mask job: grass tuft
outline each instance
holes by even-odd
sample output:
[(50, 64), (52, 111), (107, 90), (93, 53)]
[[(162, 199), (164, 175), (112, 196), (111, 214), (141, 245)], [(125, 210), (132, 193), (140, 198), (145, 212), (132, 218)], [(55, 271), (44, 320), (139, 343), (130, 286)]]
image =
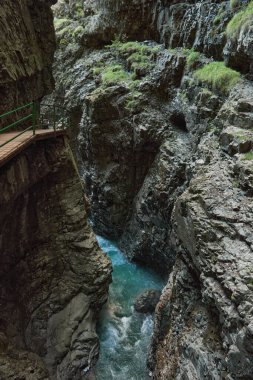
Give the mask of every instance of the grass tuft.
[(226, 30), (227, 36), (231, 38), (232, 39), (236, 39), (240, 32), (242, 28), (245, 28), (250, 25), (253, 21), (253, 1), (250, 1), (250, 2), (244, 10), (242, 10), (235, 14), (228, 24)]
[(228, 94), (231, 89), (237, 84), (240, 79), (240, 73), (225, 66), (224, 62), (219, 62), (215, 61), (208, 64), (197, 70), (194, 74), (194, 78), (200, 81), (209, 85), (212, 89), (220, 92), (224, 94)]
[(201, 57), (201, 53), (200, 53), (196, 51), (191, 51), (189, 55), (187, 56), (186, 63), (188, 68), (191, 68), (195, 66), (200, 59)]
[(130, 74), (126, 71), (124, 69), (122, 65), (116, 64), (112, 64), (112, 65), (105, 67), (101, 74), (101, 78), (102, 84), (110, 85), (112, 84), (116, 84), (120, 82), (126, 82), (130, 80), (131, 78)]

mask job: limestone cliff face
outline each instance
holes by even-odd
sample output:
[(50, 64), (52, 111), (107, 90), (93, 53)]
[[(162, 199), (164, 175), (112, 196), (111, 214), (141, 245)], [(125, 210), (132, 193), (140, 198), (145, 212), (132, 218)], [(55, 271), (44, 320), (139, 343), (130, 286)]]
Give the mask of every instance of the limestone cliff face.
[[(234, 34), (225, 33), (228, 23), (239, 10), (245, 11), (246, 1), (234, 7), (228, 1), (157, 1), (128, 2), (127, 1), (102, 1), (96, 2), (79, 2), (79, 9), (73, 8), (73, 2), (60, 2), (56, 11), (56, 23), (58, 47), (55, 66), (56, 90), (53, 98), (56, 103), (65, 102), (74, 125), (79, 127), (78, 141), (81, 172), (85, 178), (91, 206), (90, 213), (95, 229), (104, 235), (118, 239), (119, 244), (129, 258), (145, 263), (170, 276), (156, 311), (155, 327), (149, 365), (155, 379), (252, 379), (252, 323), (253, 319), (252, 288), (252, 238), (253, 234), (252, 215), (252, 150), (253, 146), (252, 69), (251, 46), (252, 18)], [(210, 68), (209, 64), (215, 61), (224, 61), (238, 72), (231, 73), (238, 78), (238, 73), (245, 74), (230, 87), (228, 77), (215, 83), (205, 78), (200, 80), (196, 73), (199, 68)], [(115, 39), (109, 48), (103, 46)]]
[(53, 18), (50, 6), (55, 3), (55, 0), (41, 0), (37, 1), (25, 0), (19, 0), (15, 1), (1, 0), (0, 19), (0, 44), (1, 48), (0, 57), (0, 94), (1, 98), (0, 109), (0, 114), (19, 106), (41, 98), (52, 91), (54, 83), (52, 75), (52, 69), (53, 57), (55, 49), (55, 36), (53, 26)]
[(102, 304), (106, 301), (111, 269), (109, 261), (99, 248), (94, 235), (87, 221), (87, 216), (84, 207), (84, 193), (67, 143), (61, 137), (51, 141), (40, 141), (3, 167), (0, 174), (1, 236), (0, 254), (1, 268), (1, 298), (0, 327), (1, 333), (0, 378), (5, 380), (18, 378), (37, 379), (84, 379), (97, 358), (99, 345), (95, 329), (98, 314)]

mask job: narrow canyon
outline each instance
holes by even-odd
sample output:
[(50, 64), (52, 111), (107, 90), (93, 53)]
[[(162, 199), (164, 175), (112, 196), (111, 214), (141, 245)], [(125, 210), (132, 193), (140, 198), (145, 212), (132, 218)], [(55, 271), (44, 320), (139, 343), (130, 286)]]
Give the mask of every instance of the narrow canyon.
[[(0, 7), (0, 341), (0, 380), (252, 380), (253, 374), (253, 0), (247, 0), (138, 0), (2, 0)], [(30, 132), (34, 139), (7, 155), (8, 146), (15, 145), (16, 137), (5, 143), (7, 124), (22, 137)], [(15, 122), (22, 117), (24, 132)], [(32, 108), (27, 117), (25, 107)]]

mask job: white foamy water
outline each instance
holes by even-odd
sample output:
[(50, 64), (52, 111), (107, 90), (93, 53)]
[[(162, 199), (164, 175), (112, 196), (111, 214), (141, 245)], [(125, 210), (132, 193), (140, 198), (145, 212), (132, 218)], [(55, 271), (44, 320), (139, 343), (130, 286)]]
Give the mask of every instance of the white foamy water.
[(151, 315), (141, 314), (134, 311), (133, 304), (135, 298), (146, 289), (153, 288), (162, 289), (163, 283), (159, 276), (149, 270), (129, 262), (112, 242), (98, 236), (98, 241), (101, 247), (111, 258), (113, 265), (113, 282), (110, 287), (110, 292), (109, 299), (102, 312), (98, 328), (98, 332), (101, 344), (100, 355), (97, 367), (97, 380), (145, 380), (149, 379), (146, 363), (147, 354), (151, 339), (153, 324), (153, 319)]

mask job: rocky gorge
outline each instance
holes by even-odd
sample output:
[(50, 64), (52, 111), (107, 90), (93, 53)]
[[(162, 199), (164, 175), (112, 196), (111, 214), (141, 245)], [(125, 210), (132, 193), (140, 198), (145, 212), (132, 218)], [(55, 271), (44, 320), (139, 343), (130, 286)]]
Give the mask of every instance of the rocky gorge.
[[(42, 111), (46, 104), (64, 108), (67, 116), (69, 141), (63, 137), (38, 142), (0, 168), (0, 203), (1, 207), (0, 270), (0, 380), (67, 380), (94, 379), (99, 347), (96, 326), (101, 308), (106, 303), (112, 268), (109, 259), (98, 246), (95, 234), (112, 240), (136, 266), (119, 257), (118, 249), (113, 244), (112, 257), (118, 262), (114, 275), (122, 284), (120, 290), (112, 289), (121, 299), (124, 287), (134, 294), (123, 279), (145, 282), (152, 289), (153, 273), (148, 279), (143, 275), (142, 266), (154, 269), (167, 283), (161, 292), (153, 289), (153, 298), (160, 298), (155, 310), (152, 341), (147, 358), (143, 357), (146, 335), (139, 351), (138, 362), (147, 360), (148, 372), (136, 375), (139, 380), (148, 378), (170, 380), (253, 380), (253, 55), (253, 2), (240, 0), (219, 1), (215, 0), (40, 0), (3, 0), (0, 9), (0, 44), (1, 48), (0, 85), (0, 113), (30, 101), (40, 101)], [(109, 366), (113, 357), (103, 352), (99, 368), (104, 379), (129, 380), (135, 378), (134, 371), (111, 373)], [(140, 321), (138, 315), (130, 316), (131, 306), (128, 298), (126, 310), (116, 312), (116, 318), (132, 324), (132, 332)], [(65, 115), (59, 115), (57, 122), (58, 129), (66, 122)], [(147, 316), (146, 334), (150, 334), (151, 317)], [(122, 274), (121, 262), (129, 269)], [(146, 327), (143, 323), (140, 330), (143, 335)]]
[(237, 379), (250, 380), (253, 376), (252, 326), (253, 320), (252, 276), (253, 270), (253, 202), (253, 129), (252, 75), (253, 7), (252, 1), (176, 1), (132, 0), (62, 1), (58, 2), (54, 9), (57, 46), (54, 69), (56, 88), (49, 100), (55, 104), (65, 104), (71, 121), (72, 146), (76, 155), (80, 172), (84, 180), (90, 205), (89, 213), (95, 232), (114, 240), (130, 259), (153, 268), (169, 280), (163, 291), (155, 313), (154, 332), (148, 363), (153, 379)]

